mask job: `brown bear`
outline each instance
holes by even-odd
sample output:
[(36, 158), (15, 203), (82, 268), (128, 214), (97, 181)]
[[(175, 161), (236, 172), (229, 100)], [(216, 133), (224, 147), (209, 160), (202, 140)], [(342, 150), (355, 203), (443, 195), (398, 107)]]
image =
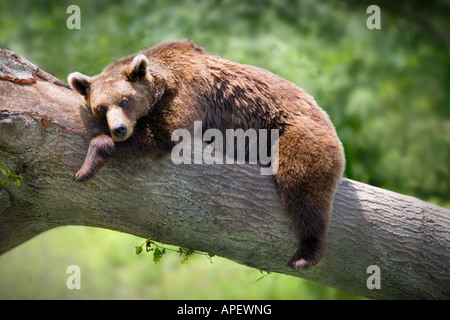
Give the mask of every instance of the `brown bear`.
[(275, 177), (280, 196), (292, 218), (300, 241), (299, 249), (287, 263), (291, 268), (302, 270), (319, 263), (325, 255), (327, 230), (329, 226), (334, 194), (343, 171), (345, 161), (342, 145), (328, 116), (316, 103), (313, 98), (304, 92), (294, 84), (260, 68), (236, 63), (208, 54), (205, 50), (188, 41), (173, 41), (160, 44), (139, 53), (115, 61), (104, 69), (101, 74), (91, 77), (75, 72), (69, 75), (68, 79), (72, 87), (81, 94), (97, 119), (108, 126), (110, 134), (101, 134), (92, 140), (84, 163), (74, 177), (74, 181), (84, 181), (92, 177), (106, 161), (122, 157), (135, 157), (148, 156), (158, 159), (168, 155), (176, 144), (171, 138), (172, 131), (182, 128), (192, 131), (194, 121), (201, 121), (204, 130), (212, 128), (224, 131), (229, 128), (256, 129), (279, 129), (278, 168)]

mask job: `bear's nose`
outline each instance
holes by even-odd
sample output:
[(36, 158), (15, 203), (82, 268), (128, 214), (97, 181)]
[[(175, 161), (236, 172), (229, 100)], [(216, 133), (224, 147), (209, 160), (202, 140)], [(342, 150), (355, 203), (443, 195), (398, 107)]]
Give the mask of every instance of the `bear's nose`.
[(124, 124), (118, 126), (113, 129), (113, 133), (116, 137), (121, 138), (125, 137), (125, 136), (127, 132), (127, 128)]

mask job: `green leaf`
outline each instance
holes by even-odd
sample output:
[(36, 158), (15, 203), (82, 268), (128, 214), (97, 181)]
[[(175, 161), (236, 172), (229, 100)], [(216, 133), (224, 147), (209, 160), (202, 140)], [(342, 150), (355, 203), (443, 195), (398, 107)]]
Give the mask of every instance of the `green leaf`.
[(163, 255), (163, 253), (159, 248), (155, 248), (153, 254), (153, 260), (156, 265), (161, 259)]
[(142, 251), (142, 246), (137, 246), (136, 245), (135, 250), (136, 255), (139, 255)]

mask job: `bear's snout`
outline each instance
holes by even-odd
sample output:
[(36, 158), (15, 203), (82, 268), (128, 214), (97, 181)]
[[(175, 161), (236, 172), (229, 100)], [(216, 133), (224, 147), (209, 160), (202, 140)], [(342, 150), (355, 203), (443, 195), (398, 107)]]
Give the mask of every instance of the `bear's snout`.
[(124, 138), (126, 136), (127, 132), (127, 126), (123, 124), (119, 125), (113, 129), (113, 134), (118, 138)]
[(126, 140), (130, 136), (133, 131), (134, 125), (122, 108), (115, 106), (110, 106), (106, 115), (108, 126), (113, 140), (117, 142)]

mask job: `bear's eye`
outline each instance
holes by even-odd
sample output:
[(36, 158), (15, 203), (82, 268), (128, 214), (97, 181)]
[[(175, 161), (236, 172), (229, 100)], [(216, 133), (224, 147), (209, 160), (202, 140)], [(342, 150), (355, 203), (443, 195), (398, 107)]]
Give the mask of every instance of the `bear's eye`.
[(123, 98), (120, 104), (120, 108), (121, 106), (122, 108), (127, 106), (128, 104), (128, 100), (127, 98)]
[(105, 114), (106, 112), (106, 107), (104, 106), (99, 106), (97, 109), (99, 114)]

